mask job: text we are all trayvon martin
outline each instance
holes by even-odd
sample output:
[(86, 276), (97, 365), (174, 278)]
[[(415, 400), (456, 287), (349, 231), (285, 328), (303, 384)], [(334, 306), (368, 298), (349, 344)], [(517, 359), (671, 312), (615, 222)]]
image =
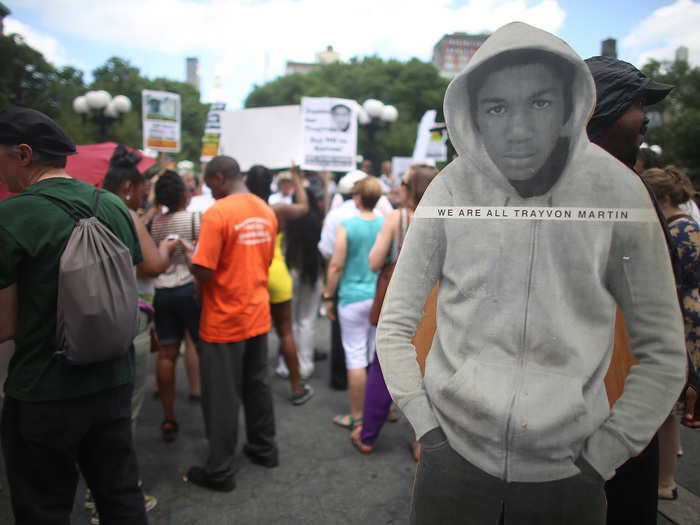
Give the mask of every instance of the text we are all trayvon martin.
[(658, 222), (658, 217), (653, 209), (637, 208), (594, 208), (572, 207), (528, 207), (508, 206), (504, 207), (482, 206), (427, 206), (416, 209), (415, 218), (469, 219), (528, 220), (537, 220), (603, 222)]

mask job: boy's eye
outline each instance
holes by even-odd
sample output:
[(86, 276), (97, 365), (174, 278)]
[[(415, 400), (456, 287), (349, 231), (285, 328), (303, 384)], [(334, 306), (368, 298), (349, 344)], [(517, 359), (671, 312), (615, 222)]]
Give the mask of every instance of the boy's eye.
[(534, 108), (539, 109), (544, 109), (550, 106), (551, 105), (551, 101), (544, 99), (535, 99), (532, 104)]
[(506, 111), (506, 106), (503, 104), (499, 104), (487, 108), (486, 113), (490, 115), (497, 115), (495, 116), (503, 115)]

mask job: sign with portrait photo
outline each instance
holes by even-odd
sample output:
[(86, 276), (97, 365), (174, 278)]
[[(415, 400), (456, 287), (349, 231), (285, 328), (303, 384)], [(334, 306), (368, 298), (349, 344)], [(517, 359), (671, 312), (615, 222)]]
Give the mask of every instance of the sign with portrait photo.
[(354, 169), (357, 152), (357, 120), (358, 106), (355, 100), (324, 97), (320, 98), (310, 97), (302, 97), (301, 104), (301, 130), (303, 153), (301, 168), (310, 170), (349, 171)]
[(181, 148), (181, 101), (180, 94), (162, 91), (142, 90), (142, 114), (143, 148), (163, 152), (179, 152)]

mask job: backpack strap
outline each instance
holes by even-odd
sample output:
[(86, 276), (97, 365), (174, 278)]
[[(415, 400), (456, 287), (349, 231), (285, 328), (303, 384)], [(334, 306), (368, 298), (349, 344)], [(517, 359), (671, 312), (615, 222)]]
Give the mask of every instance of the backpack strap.
[(95, 191), (95, 198), (94, 203), (92, 208), (92, 212), (93, 216), (97, 216), (97, 210), (101, 193), (101, 190), (100, 190), (96, 188)]
[(76, 224), (82, 217), (75, 209), (73, 209), (64, 201), (51, 195), (49, 195), (42, 193), (33, 193), (33, 195), (39, 196), (49, 201), (62, 210), (73, 219)]

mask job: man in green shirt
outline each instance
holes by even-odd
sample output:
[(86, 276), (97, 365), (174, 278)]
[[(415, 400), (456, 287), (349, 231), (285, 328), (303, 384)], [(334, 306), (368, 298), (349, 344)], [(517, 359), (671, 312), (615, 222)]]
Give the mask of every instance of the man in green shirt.
[[(75, 153), (75, 146), (62, 129), (46, 115), (30, 109), (16, 108), (0, 112), (0, 182), (17, 195), (0, 202), (0, 340), (15, 339), (15, 352), (9, 364), (2, 415), (1, 437), (16, 524), (68, 523), (78, 478), (77, 463), (94, 496), (103, 524), (115, 523), (146, 524), (144, 501), (138, 482), (138, 468), (132, 442), (130, 415), (130, 401), (134, 371), (133, 349), (118, 359), (76, 367), (55, 356), (55, 343), (59, 260), (76, 222), (66, 211), (43, 195), (62, 201), (72, 211), (85, 216), (92, 215), (96, 188), (72, 178), (65, 172), (66, 156)], [(130, 250), (134, 265), (142, 260), (136, 232), (128, 211), (118, 197), (105, 191), (101, 194), (95, 214)], [(99, 344), (100, 334), (95, 334), (95, 345)]]

